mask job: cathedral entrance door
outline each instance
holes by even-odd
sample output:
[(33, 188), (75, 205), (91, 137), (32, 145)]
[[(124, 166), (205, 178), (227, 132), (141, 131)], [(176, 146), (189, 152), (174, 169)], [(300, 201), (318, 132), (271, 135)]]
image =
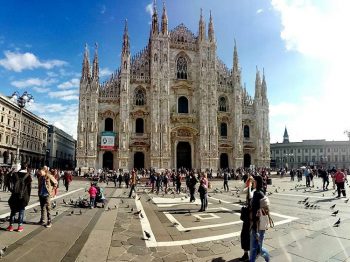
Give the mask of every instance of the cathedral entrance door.
[(103, 168), (108, 168), (109, 170), (113, 170), (113, 153), (109, 151), (108, 151), (103, 154)]
[(251, 164), (251, 158), (250, 154), (244, 154), (244, 168), (249, 168)]
[(144, 153), (142, 152), (136, 152), (134, 155), (134, 168), (139, 169), (140, 169), (144, 168)]
[(189, 142), (179, 142), (177, 145), (177, 169), (184, 167), (183, 168), (191, 169), (192, 167), (191, 150), (191, 146)]
[(228, 157), (227, 153), (222, 153), (220, 156), (220, 168), (225, 169), (229, 167), (228, 158)]

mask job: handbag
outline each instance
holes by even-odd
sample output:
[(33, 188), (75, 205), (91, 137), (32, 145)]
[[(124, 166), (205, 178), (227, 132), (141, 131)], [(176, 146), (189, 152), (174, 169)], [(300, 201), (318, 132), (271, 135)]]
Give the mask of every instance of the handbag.
[(267, 210), (266, 212), (264, 208), (261, 208), (259, 211), (260, 213), (258, 225), (258, 229), (260, 230), (264, 230), (264, 231), (268, 229), (269, 227), (273, 228), (274, 227), (274, 223)]

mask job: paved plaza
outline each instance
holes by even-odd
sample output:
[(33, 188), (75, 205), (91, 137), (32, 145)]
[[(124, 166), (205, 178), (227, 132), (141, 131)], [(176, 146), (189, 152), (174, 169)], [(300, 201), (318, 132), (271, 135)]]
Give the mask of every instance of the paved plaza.
[[(26, 211), (26, 220), (25, 229), (23, 233), (0, 231), (0, 247), (8, 246), (3, 261), (151, 261), (237, 261), (243, 253), (240, 247), (240, 232), (242, 224), (239, 218), (241, 202), (245, 199), (243, 195), (237, 195), (236, 190), (242, 186), (241, 181), (229, 181), (230, 192), (223, 192), (221, 180), (212, 181), (213, 188), (209, 191), (209, 203), (207, 212), (198, 212), (200, 204), (198, 195), (195, 203), (190, 203), (187, 193), (175, 194), (153, 194), (144, 184), (138, 185), (136, 198), (128, 198), (128, 188), (114, 188), (113, 183), (103, 184), (109, 204), (105, 208), (85, 209), (74, 208), (69, 202), (78, 198), (88, 196), (85, 191), (89, 184), (88, 180), (75, 180), (68, 192), (60, 192), (56, 200), (59, 206), (52, 211), (54, 219), (52, 228), (47, 229), (34, 223), (39, 221), (40, 215), (35, 188), (33, 189), (31, 201)], [(276, 227), (267, 231), (264, 244), (270, 252), (272, 261), (350, 261), (350, 216), (349, 207), (350, 203), (346, 203), (346, 198), (336, 199), (333, 190), (321, 191), (321, 179), (315, 179), (315, 187), (310, 190), (304, 188), (304, 182), (291, 182), (289, 178), (276, 178), (269, 187), (272, 215)], [(8, 193), (0, 192), (0, 219), (8, 216), (9, 209), (7, 203)], [(340, 216), (341, 222), (339, 227), (332, 227)], [(310, 207), (301, 202), (308, 196)], [(337, 216), (330, 215), (334, 210), (339, 210)], [(6, 228), (8, 222), (0, 224), (2, 229)], [(151, 235), (147, 238), (145, 231)], [(64, 205), (63, 199), (69, 203)], [(335, 209), (329, 208), (335, 204)], [(257, 261), (264, 261), (261, 257)]]

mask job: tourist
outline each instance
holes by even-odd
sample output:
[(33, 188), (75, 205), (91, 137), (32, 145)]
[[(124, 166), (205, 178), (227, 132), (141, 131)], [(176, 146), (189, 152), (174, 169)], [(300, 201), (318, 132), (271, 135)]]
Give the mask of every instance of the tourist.
[(123, 179), (122, 173), (120, 172), (118, 176), (119, 189), (120, 187), (121, 189), (121, 186)]
[(64, 174), (64, 184), (67, 192), (68, 192), (70, 183), (72, 182), (72, 176), (70, 171), (65, 171)]
[(136, 187), (135, 189), (137, 181), (136, 176), (136, 172), (133, 170), (132, 169), (130, 180), (130, 189), (129, 198), (131, 198), (133, 190), (136, 194)]
[(51, 205), (50, 199), (54, 196), (56, 187), (57, 187), (57, 182), (56, 180), (51, 174), (46, 166), (44, 166), (44, 168), (39, 171), (38, 184), (38, 191), (39, 199), (41, 210), (41, 217), (39, 223), (39, 224), (44, 225), (45, 225), (44, 221), (45, 217), (45, 212), (46, 210), (47, 220), (46, 227), (49, 228), (52, 226), (51, 213), (50, 215)]
[(195, 187), (198, 181), (197, 180), (194, 173), (192, 171), (189, 176), (189, 180), (188, 184), (190, 195), (190, 203), (193, 202), (195, 202), (195, 189), (196, 189)]
[(345, 181), (347, 181), (347, 178), (344, 172), (344, 169), (339, 169), (338, 167), (337, 171), (334, 176), (335, 182), (335, 183), (337, 186), (337, 190), (338, 194), (337, 198), (341, 198), (341, 192), (345, 198), (346, 196), (346, 191), (344, 185)]
[(96, 187), (96, 184), (95, 183), (91, 183), (91, 185), (88, 191), (90, 198), (90, 207), (91, 209), (95, 207), (96, 203), (95, 204), (96, 198), (98, 191)]
[(9, 206), (11, 211), (10, 216), (9, 225), (6, 230), (11, 232), (14, 231), (13, 225), (15, 221), (15, 217), (16, 213), (19, 213), (18, 218), (18, 226), (17, 231), (20, 232), (24, 231), (23, 223), (25, 208), (28, 204), (30, 199), (31, 189), (31, 185), (32, 179), (26, 168), (13, 173), (9, 180), (9, 188), (11, 195), (8, 201)]
[(259, 230), (259, 219), (258, 212), (260, 209), (260, 199), (264, 198), (264, 194), (262, 190), (263, 186), (263, 181), (261, 176), (255, 176), (255, 191), (251, 203), (251, 218), (250, 245), (250, 262), (255, 262), (258, 254), (260, 253), (263, 258), (267, 261), (269, 261), (269, 254), (267, 250), (263, 247), (263, 243), (265, 232), (265, 230)]
[(224, 181), (223, 186), (225, 191), (229, 191), (228, 180), (228, 173), (226, 172), (224, 172), (224, 176), (223, 177)]
[(208, 187), (208, 183), (207, 174), (205, 173), (203, 173), (200, 180), (200, 184), (198, 190), (198, 191), (200, 195), (201, 204), (201, 208), (200, 208), (199, 212), (204, 212), (206, 209), (208, 205), (207, 195)]

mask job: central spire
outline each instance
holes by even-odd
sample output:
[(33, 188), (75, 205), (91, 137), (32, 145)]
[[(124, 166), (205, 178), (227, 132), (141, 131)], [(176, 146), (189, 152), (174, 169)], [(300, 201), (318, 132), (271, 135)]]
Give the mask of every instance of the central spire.
[(93, 63), (92, 74), (92, 78), (97, 80), (98, 82), (99, 76), (99, 71), (98, 54), (98, 45), (99, 44), (95, 43), (95, 51)]
[(88, 46), (89, 45), (85, 44), (85, 50), (84, 55), (82, 68), (82, 72), (81, 81), (85, 80), (89, 80), (91, 75), (90, 74), (90, 70), (89, 53)]

